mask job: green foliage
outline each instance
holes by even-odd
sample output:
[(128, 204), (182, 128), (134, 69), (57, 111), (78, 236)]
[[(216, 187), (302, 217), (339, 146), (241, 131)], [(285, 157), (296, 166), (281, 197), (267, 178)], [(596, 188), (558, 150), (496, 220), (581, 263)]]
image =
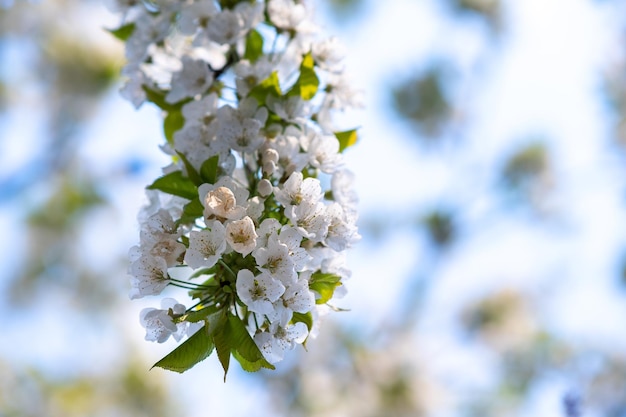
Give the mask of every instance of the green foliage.
[(334, 293), (335, 288), (341, 285), (341, 277), (335, 274), (316, 272), (311, 277), (309, 284), (309, 288), (319, 294), (320, 298), (316, 300), (316, 304), (324, 304), (329, 301), (332, 297)]
[(48, 199), (29, 216), (29, 223), (34, 226), (43, 227), (50, 229), (63, 230), (68, 228), (90, 210), (105, 203), (104, 199), (97, 191), (95, 181), (84, 179), (78, 182), (77, 178), (62, 178)]
[(214, 305), (206, 307), (197, 310), (193, 310), (181, 316), (174, 321), (179, 322), (187, 321), (193, 323), (202, 321), (207, 319), (209, 315), (213, 315), (221, 311), (219, 307)]
[(425, 73), (399, 83), (393, 90), (393, 103), (394, 107), (398, 113), (419, 128), (422, 133), (430, 136), (437, 135), (447, 121), (451, 111), (444, 89), (444, 77), (442, 69), (436, 67), (426, 71)]
[(144, 85), (142, 88), (146, 95), (147, 101), (151, 102), (161, 109), (167, 111), (176, 110), (176, 106), (166, 102), (165, 99), (167, 92), (160, 90), (149, 88)]
[(501, 11), (501, 4), (500, 0), (453, 0), (453, 6), (457, 8), (461, 12), (471, 12), (475, 14), (481, 15), (486, 18), (491, 19), (496, 19)]
[(108, 33), (109, 32), (118, 39), (122, 41), (125, 41), (131, 36), (135, 29), (136, 24), (131, 22), (127, 24), (123, 25), (116, 29), (107, 29)]
[(549, 162), (548, 153), (544, 144), (540, 143), (533, 143), (524, 147), (511, 156), (507, 163), (502, 174), (505, 185), (514, 189), (523, 189), (529, 187), (533, 182), (537, 181), (542, 174), (549, 168)]
[(438, 247), (444, 247), (449, 244), (452, 243), (456, 236), (455, 224), (452, 215), (446, 211), (433, 211), (425, 216), (422, 221), (426, 228), (430, 238)]
[(195, 168), (184, 154), (180, 152), (176, 152), (180, 158), (184, 165), (187, 172), (188, 177), (197, 187), (203, 183), (201, 178), (199, 174)]
[(181, 224), (187, 224), (194, 223), (198, 218), (203, 216), (204, 207), (200, 201), (198, 197), (196, 197), (184, 206), (182, 215), (178, 223)]
[(214, 184), (217, 182), (218, 173), (219, 165), (219, 155), (214, 155), (204, 162), (201, 167), (200, 172), (200, 178), (202, 179), (203, 183)]
[(159, 361), (152, 366), (158, 367), (172, 371), (181, 373), (191, 368), (195, 365), (208, 357), (214, 349), (214, 345), (206, 325), (205, 325), (175, 349)]
[(265, 104), (268, 94), (277, 97), (283, 96), (282, 95), (277, 71), (273, 71), (270, 76), (252, 89), (249, 94), (250, 97), (254, 97), (258, 102), (260, 106)]
[(298, 95), (305, 100), (311, 100), (317, 93), (320, 82), (318, 77), (314, 69), (315, 63), (311, 53), (310, 52), (304, 55), (300, 68), (300, 74), (298, 79), (287, 94), (289, 96)]
[(256, 29), (252, 29), (246, 38), (245, 51), (244, 55), (244, 59), (248, 59), (252, 63), (256, 62), (263, 54), (263, 38), (260, 33)]
[(169, 144), (173, 145), (174, 141), (173, 137), (175, 132), (179, 130), (184, 126), (185, 120), (182, 114), (181, 110), (175, 109), (177, 110), (172, 109), (167, 115), (164, 119), (163, 126), (164, 133), (165, 137)]
[[(107, 91), (119, 76), (119, 66), (121, 62), (112, 55), (101, 50), (94, 49), (88, 42), (82, 39), (60, 34), (56, 34), (42, 41), (43, 56), (42, 63), (44, 67), (40, 70), (45, 72), (54, 85), (52, 90), (48, 92), (47, 98), (52, 101), (56, 99), (65, 100), (71, 108), (65, 107), (63, 113), (63, 117), (79, 118), (87, 116), (86, 111), (89, 107), (80, 98), (94, 98)], [(54, 94), (60, 97), (50, 97)], [(55, 68), (51, 72), (50, 68)], [(70, 100), (70, 96), (75, 97)]]
[(249, 372), (256, 372), (262, 368), (275, 369), (275, 367), (266, 361), (256, 344), (246, 329), (244, 324), (239, 317), (229, 314), (223, 316), (218, 323), (216, 328), (212, 332), (217, 353), (224, 370), (224, 378), (225, 380), (229, 368), (230, 360), (230, 353), (239, 362), (243, 369)]
[(347, 148), (354, 145), (358, 140), (356, 129), (346, 131), (334, 133), (339, 141), (340, 146), (338, 151), (343, 152)]
[(292, 318), (292, 322), (295, 323), (301, 322), (305, 324), (307, 327), (308, 331), (312, 331), (311, 330), (313, 326), (313, 317), (311, 312), (303, 313), (294, 312)]
[(157, 179), (146, 189), (159, 190), (169, 194), (192, 200), (196, 199), (198, 195), (197, 186), (189, 178), (185, 177), (182, 171), (174, 171)]

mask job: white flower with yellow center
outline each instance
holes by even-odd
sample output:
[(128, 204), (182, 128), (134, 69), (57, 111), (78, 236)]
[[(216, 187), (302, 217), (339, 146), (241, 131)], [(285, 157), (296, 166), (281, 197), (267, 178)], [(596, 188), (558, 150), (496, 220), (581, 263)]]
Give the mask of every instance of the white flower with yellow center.
[(194, 269), (205, 267), (211, 267), (215, 265), (224, 251), (225, 251), (227, 246), (225, 238), (225, 228), (220, 221), (213, 221), (207, 229), (198, 231), (194, 230), (190, 232), (189, 241), (189, 247), (186, 252), (184, 260), (187, 265)]
[(253, 254), (258, 266), (259, 270), (269, 274), (273, 277), (280, 280), (283, 284), (288, 285), (296, 281), (297, 275), (294, 263), (289, 254), (289, 248), (284, 244), (278, 241), (277, 235), (273, 233), (268, 240), (267, 246), (256, 249)]
[(178, 72), (174, 73), (172, 77), (171, 88), (165, 99), (169, 103), (175, 103), (187, 97), (193, 97), (198, 94), (204, 93), (213, 82), (213, 76), (208, 66), (208, 63), (202, 60), (195, 60), (187, 56), (183, 56), (182, 59), (183, 68)]
[(143, 309), (140, 313), (140, 323), (146, 330), (145, 340), (150, 341), (156, 341), (163, 344), (172, 335), (177, 342), (185, 335), (188, 324), (187, 322), (179, 323), (174, 323), (172, 315), (181, 315), (185, 313), (186, 309), (184, 305), (180, 304), (173, 298), (164, 298), (161, 303), (161, 309), (149, 308)]
[(264, 273), (254, 276), (252, 272), (246, 269), (238, 271), (236, 286), (237, 294), (243, 303), (247, 305), (249, 310), (259, 314), (270, 315), (274, 315), (274, 308), (273, 304), (285, 292), (285, 287), (280, 281), (273, 278), (268, 274)]
[(256, 245), (257, 232), (256, 234), (254, 223), (250, 217), (247, 216), (240, 220), (233, 221), (227, 224), (226, 229), (226, 240), (232, 249), (241, 254), (245, 257), (255, 249)]
[(129, 268), (129, 272), (132, 276), (131, 281), (131, 289), (128, 296), (132, 299), (142, 298), (147, 295), (158, 295), (168, 285), (169, 281), (166, 261), (161, 257), (157, 257), (153, 256), (148, 253), (141, 253), (141, 256), (132, 263)]
[(282, 360), (286, 351), (294, 348), (296, 343), (301, 344), (306, 340), (308, 333), (307, 327), (304, 323), (300, 322), (282, 327), (275, 321), (270, 327), (268, 331), (258, 333), (254, 336), (254, 340), (267, 361), (274, 364)]

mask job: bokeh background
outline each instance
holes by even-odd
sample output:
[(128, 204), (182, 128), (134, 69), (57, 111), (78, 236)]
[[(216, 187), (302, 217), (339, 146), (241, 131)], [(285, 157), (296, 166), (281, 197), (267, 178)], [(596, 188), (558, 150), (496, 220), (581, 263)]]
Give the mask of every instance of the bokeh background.
[(212, 356), (182, 376), (149, 367), (176, 345), (147, 343), (137, 317), (141, 308), (158, 304), (156, 299), (129, 302), (126, 253), (138, 240), (137, 212), (145, 201), (143, 190), (168, 162), (157, 146), (163, 143), (159, 110), (147, 104), (138, 111), (119, 97), (123, 46), (104, 30), (117, 27), (118, 19), (98, 0), (0, 0), (0, 341), (0, 417), (8, 416), (419, 416), (509, 416), (626, 417), (626, 39), (626, 3), (619, 0), (320, 0), (315, 2), (317, 22), (347, 46), (346, 65), (355, 85), (364, 91), (365, 108), (341, 116), (346, 128), (359, 126), (360, 143), (346, 151), (347, 164), (357, 174), (362, 242), (349, 254), (352, 271), (348, 295), (335, 304), (351, 311), (327, 316), (319, 339), (290, 354), (276, 371), (247, 374), (234, 365), (224, 385), (219, 362)]

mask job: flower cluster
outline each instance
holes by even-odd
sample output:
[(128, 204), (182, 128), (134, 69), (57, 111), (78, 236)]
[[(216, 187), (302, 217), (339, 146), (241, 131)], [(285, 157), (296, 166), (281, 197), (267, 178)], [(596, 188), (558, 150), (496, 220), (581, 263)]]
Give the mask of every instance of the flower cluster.
[(358, 240), (356, 200), (352, 174), (344, 168), (342, 151), (356, 141), (356, 130), (337, 131), (332, 123), (334, 113), (360, 104), (360, 96), (346, 83), (341, 48), (334, 38), (320, 40), (305, 3), (292, 0), (142, 0), (117, 0), (114, 7), (124, 15), (122, 25), (111, 33), (126, 42), (123, 95), (137, 106), (147, 101), (157, 105), (164, 113), (165, 152), (173, 158), (163, 175), (148, 186), (151, 203), (140, 212), (140, 244), (130, 250), (131, 298), (159, 295), (168, 285), (185, 289), (194, 302), (188, 307), (171, 298), (164, 299), (160, 309), (150, 308), (140, 312), (147, 340), (163, 342), (172, 336), (177, 340), (188, 338), (155, 366), (182, 372), (215, 351), (226, 372), (231, 354), (249, 371), (272, 367), (290, 349), (317, 334), (320, 313), (328, 309), (330, 300), (345, 293), (344, 281), (351, 275), (345, 264), (345, 250)]

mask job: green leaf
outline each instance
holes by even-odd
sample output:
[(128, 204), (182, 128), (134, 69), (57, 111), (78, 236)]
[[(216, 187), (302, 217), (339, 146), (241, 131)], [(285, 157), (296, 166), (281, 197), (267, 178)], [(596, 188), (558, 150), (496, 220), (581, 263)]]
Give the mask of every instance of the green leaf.
[[(198, 278), (198, 277), (206, 275), (214, 275), (215, 272), (217, 268), (215, 266), (208, 268), (202, 268), (195, 271), (189, 278), (190, 279)], [(202, 284), (206, 286), (206, 283)]]
[(239, 362), (244, 370), (250, 372), (255, 372), (262, 368), (275, 369), (275, 367), (266, 360), (250, 335), (244, 324), (240, 318), (231, 314), (228, 318), (228, 324), (229, 336), (235, 359)]
[(171, 110), (164, 119), (163, 126), (164, 134), (169, 144), (173, 145), (174, 141), (174, 133), (179, 130), (184, 126), (185, 120), (180, 110)]
[(211, 332), (219, 360), (224, 370), (224, 380), (225, 382), (230, 362), (230, 352), (232, 347), (228, 330), (228, 320), (226, 315), (222, 314)]
[(195, 223), (196, 219), (203, 217), (204, 207), (197, 197), (188, 203), (183, 207), (183, 212), (181, 218), (176, 222), (180, 225), (181, 224), (188, 224)]
[(211, 333), (217, 351), (218, 357), (225, 372), (224, 377), (225, 380), (229, 368), (230, 360), (230, 353), (239, 362), (243, 369), (249, 372), (255, 372), (262, 368), (275, 369), (273, 365), (266, 361), (259, 349), (250, 335), (241, 319), (233, 314), (222, 315)]
[(338, 140), (340, 145), (339, 148), (339, 152), (343, 152), (347, 148), (357, 143), (358, 138), (357, 134), (356, 129), (346, 131), (334, 133)]
[(204, 326), (162, 359), (154, 364), (152, 368), (157, 367), (181, 373), (191, 368), (195, 365), (208, 357), (212, 353), (214, 346), (212, 341), (208, 334), (207, 327)]
[(313, 317), (311, 312), (303, 313), (294, 312), (292, 318), (292, 322), (295, 323), (300, 322), (304, 323), (307, 327), (309, 331), (311, 331), (313, 324)]
[(165, 97), (167, 93), (166, 91), (158, 90), (149, 88), (144, 85), (142, 87), (146, 95), (147, 100), (153, 103), (158, 107), (163, 110), (168, 111), (174, 111), (181, 107), (174, 105), (165, 101)]
[[(192, 311), (180, 317), (179, 322), (185, 321), (192, 322), (198, 322), (206, 319), (208, 315), (214, 314), (220, 311), (222, 307), (218, 307), (214, 306), (209, 306), (201, 309)], [(210, 334), (210, 326), (208, 329)]]
[(214, 184), (217, 180), (218, 171), (219, 165), (219, 155), (214, 155), (207, 160), (203, 163), (200, 170), (200, 174), (201, 180), (205, 183)]
[(288, 96), (296, 95), (300, 95), (301, 98), (305, 100), (311, 100), (317, 93), (320, 82), (318, 77), (314, 69), (314, 60), (310, 52), (304, 55), (300, 68), (300, 74), (298, 79), (287, 94)]
[(256, 62), (263, 54), (263, 38), (259, 32), (254, 29), (252, 29), (246, 38), (245, 51), (244, 55), (244, 59), (248, 59), (252, 63)]
[(107, 29), (108, 33), (109, 32), (118, 39), (122, 41), (125, 41), (131, 36), (135, 29), (135, 23), (128, 23), (128, 24), (120, 26), (119, 28), (115, 29)]
[(273, 71), (269, 77), (256, 86), (250, 91), (249, 96), (258, 100), (259, 106), (264, 105), (268, 95), (272, 95), (279, 98), (282, 94), (280, 87), (280, 84), (277, 71)]
[(314, 291), (320, 294), (320, 298), (316, 300), (316, 304), (324, 304), (329, 301), (332, 297), (334, 293), (335, 288), (341, 285), (341, 277), (337, 275), (333, 274), (317, 272), (311, 276), (309, 283), (309, 288)]
[(189, 178), (194, 184), (198, 186), (202, 184), (203, 182), (199, 174), (193, 165), (192, 165), (184, 154), (177, 151), (176, 152), (179, 157), (180, 157), (184, 164)]
[(188, 178), (183, 175), (182, 171), (174, 171), (155, 180), (147, 189), (154, 189), (162, 191), (166, 193), (192, 200), (196, 199), (198, 196), (197, 186)]
[[(311, 312), (303, 313), (294, 312), (291, 320), (294, 324), (300, 322), (304, 323), (307, 327), (308, 331), (310, 332), (313, 326), (313, 317)], [(308, 336), (302, 344), (305, 349), (306, 349), (306, 344), (308, 340)]]

